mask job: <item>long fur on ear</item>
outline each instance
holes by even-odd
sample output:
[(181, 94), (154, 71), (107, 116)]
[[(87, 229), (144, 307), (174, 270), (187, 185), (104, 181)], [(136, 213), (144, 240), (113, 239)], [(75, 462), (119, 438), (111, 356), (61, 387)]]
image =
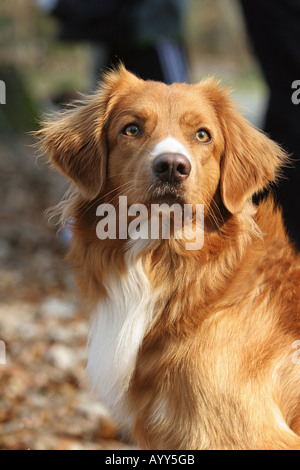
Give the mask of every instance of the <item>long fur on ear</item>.
[(103, 113), (100, 102), (97, 98), (92, 100), (83, 102), (75, 108), (59, 115), (53, 116), (45, 123), (43, 129), (38, 133), (41, 140), (41, 149), (49, 155), (50, 160), (62, 173), (73, 181), (77, 186), (84, 199), (93, 199), (101, 190), (105, 182), (106, 168), (106, 142), (104, 130)]
[(228, 211), (233, 214), (240, 212), (243, 208), (247, 199), (251, 198), (254, 194), (264, 189), (279, 176), (281, 167), (288, 162), (288, 156), (280, 147), (280, 146), (270, 139), (262, 132), (253, 127), (243, 116), (235, 110), (233, 104), (229, 97), (229, 90), (220, 87), (219, 84), (212, 80), (207, 80), (206, 87), (209, 91), (221, 124), (224, 138), (224, 150), (221, 162), (221, 170), (220, 191), (223, 202)]
[(282, 149), (273, 141), (264, 134), (253, 127), (241, 116), (235, 112), (231, 112), (229, 119), (224, 120), (225, 130), (224, 128), (225, 149), (221, 164), (221, 179), (220, 183), (221, 195), (225, 207), (233, 214), (241, 211), (245, 204), (246, 200), (250, 198), (256, 193), (264, 189), (279, 176), (281, 167), (288, 157)]
[(49, 156), (50, 160), (62, 173), (73, 181), (78, 188), (83, 198), (89, 200), (93, 199), (101, 192), (106, 180), (107, 152), (106, 125), (109, 113), (114, 103), (114, 98), (118, 89), (127, 80), (137, 79), (121, 65), (116, 69), (104, 74), (103, 80), (95, 94), (78, 103), (74, 108), (51, 116), (43, 125), (42, 129), (36, 133), (41, 150)]

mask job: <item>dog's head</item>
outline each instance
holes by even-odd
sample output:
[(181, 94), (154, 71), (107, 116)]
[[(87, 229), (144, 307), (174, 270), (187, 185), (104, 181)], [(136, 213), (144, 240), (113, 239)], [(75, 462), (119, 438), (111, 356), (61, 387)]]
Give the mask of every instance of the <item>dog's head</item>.
[(111, 194), (110, 199), (119, 195), (126, 195), (129, 203), (175, 202), (195, 204), (205, 204), (207, 208), (217, 199), (233, 214), (240, 212), (248, 199), (275, 179), (281, 164), (286, 158), (279, 146), (249, 124), (234, 108), (226, 90), (222, 89), (215, 81), (210, 79), (193, 85), (181, 84), (166, 85), (162, 83), (142, 80), (127, 71), (122, 66), (118, 69), (105, 75), (98, 91), (85, 102), (55, 119), (49, 121), (41, 132), (43, 149), (48, 153), (53, 164), (77, 185), (83, 199), (92, 200), (100, 195)]

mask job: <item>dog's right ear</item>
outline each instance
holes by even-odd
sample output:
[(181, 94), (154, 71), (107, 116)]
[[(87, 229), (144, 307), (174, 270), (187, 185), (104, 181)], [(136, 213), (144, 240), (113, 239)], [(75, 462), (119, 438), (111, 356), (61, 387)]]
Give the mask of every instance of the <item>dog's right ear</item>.
[(48, 155), (50, 160), (62, 173), (73, 181), (78, 188), (84, 199), (90, 200), (96, 197), (105, 183), (107, 153), (103, 117), (103, 110), (97, 98), (93, 98), (89, 103), (83, 103), (75, 108), (59, 114), (45, 122), (43, 127), (38, 133), (42, 151)]
[(106, 74), (97, 92), (74, 108), (58, 114), (45, 122), (42, 129), (36, 133), (39, 141), (41, 150), (49, 155), (50, 160), (62, 173), (73, 181), (78, 188), (83, 198), (87, 200), (92, 200), (100, 193), (105, 184), (106, 179), (107, 153), (106, 125), (109, 114), (120, 86), (126, 82), (126, 78), (134, 77), (121, 66), (117, 69)]

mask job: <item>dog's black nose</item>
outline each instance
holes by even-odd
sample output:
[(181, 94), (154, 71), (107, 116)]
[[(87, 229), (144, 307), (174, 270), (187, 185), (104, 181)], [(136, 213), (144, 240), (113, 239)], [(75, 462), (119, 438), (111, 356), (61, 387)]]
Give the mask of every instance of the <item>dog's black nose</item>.
[(157, 178), (164, 182), (175, 183), (180, 183), (187, 179), (190, 174), (191, 170), (191, 165), (188, 159), (183, 154), (173, 153), (165, 153), (158, 156), (153, 162), (153, 172)]

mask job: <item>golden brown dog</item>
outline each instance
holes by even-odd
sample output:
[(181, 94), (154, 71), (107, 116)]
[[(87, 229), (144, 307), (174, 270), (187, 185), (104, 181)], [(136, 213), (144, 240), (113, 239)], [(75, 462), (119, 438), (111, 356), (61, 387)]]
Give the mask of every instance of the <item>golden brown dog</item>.
[[(110, 408), (123, 428), (128, 430), (143, 449), (300, 449), (300, 366), (296, 349), (300, 338), (300, 264), (284, 230), (281, 213), (269, 197), (257, 207), (252, 203), (252, 196), (274, 181), (287, 158), (279, 146), (253, 127), (236, 111), (225, 90), (211, 79), (193, 85), (179, 84), (168, 85), (139, 79), (122, 67), (106, 74), (96, 93), (76, 107), (48, 121), (40, 132), (41, 144), (55, 166), (72, 181), (72, 189), (60, 207), (63, 219), (71, 218), (73, 236), (68, 257), (75, 270), (79, 289), (91, 313), (88, 369), (93, 387)], [(199, 250), (187, 250), (184, 238), (177, 239), (172, 231), (169, 239), (131, 239), (120, 235), (100, 240), (96, 234), (98, 204), (107, 204), (119, 216), (119, 198), (126, 195), (128, 205), (142, 204), (149, 208), (153, 203), (191, 204), (194, 212), (197, 205), (204, 204), (204, 244)]]

